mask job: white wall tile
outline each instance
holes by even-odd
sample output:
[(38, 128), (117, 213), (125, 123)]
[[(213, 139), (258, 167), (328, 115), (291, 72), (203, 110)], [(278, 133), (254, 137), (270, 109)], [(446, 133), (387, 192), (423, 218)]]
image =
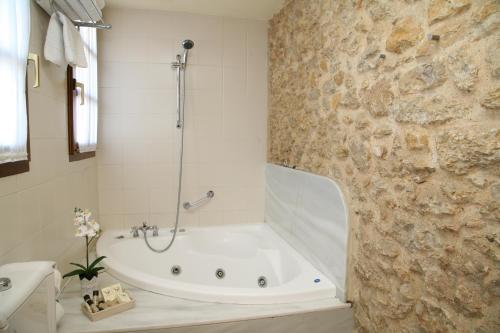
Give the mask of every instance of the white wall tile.
[(140, 188), (142, 189), (123, 190), (123, 205), (124, 203), (123, 212), (126, 214), (149, 214), (149, 190)]
[[(149, 224), (154, 225), (156, 225), (162, 228), (173, 228), (175, 224), (175, 213), (159, 214), (153, 213), (148, 216), (149, 222)], [(184, 219), (181, 225), (185, 226)]]
[[(122, 141), (118, 139), (106, 138), (106, 139), (101, 135), (99, 139), (98, 151), (97, 158), (99, 165), (116, 164), (123, 164), (123, 155), (124, 145)], [(102, 120), (101, 121), (101, 128), (102, 126)], [(102, 119), (102, 115), (99, 117)]]
[(192, 65), (186, 72), (186, 87), (187, 91), (194, 90), (204, 90), (216, 94), (220, 93), (222, 88), (222, 68), (215, 66), (210, 66)]
[(112, 229), (121, 229), (125, 227), (124, 222), (124, 216), (120, 214), (101, 214), (100, 217), (100, 222), (102, 226), (106, 226), (103, 228)]
[(148, 188), (153, 189), (166, 189), (177, 188), (177, 180), (178, 168), (176, 168), (174, 164), (164, 164), (160, 163), (158, 164), (152, 164), (147, 166), (147, 171), (150, 176), (149, 179)]
[(98, 168), (98, 177), (99, 187), (105, 190), (117, 190), (123, 188), (123, 167), (120, 165), (106, 165)]
[(146, 213), (128, 213), (124, 215), (124, 227), (127, 228), (134, 226), (142, 225), (143, 222), (148, 222), (150, 216)]
[(130, 189), (144, 189), (148, 188), (152, 178), (151, 171), (150, 173), (151, 168), (149, 165), (141, 164), (126, 164), (123, 168), (123, 189), (127, 190)]
[(161, 214), (170, 213), (175, 211), (175, 203), (176, 197), (175, 199), (176, 194), (172, 191), (167, 189), (150, 189), (149, 204), (149, 212), (152, 214)]
[[(189, 56), (190, 58), (190, 63), (197, 65), (211, 66), (215, 66), (220, 67), (222, 64), (223, 49), (223, 45), (222, 40), (203, 40), (197, 39), (194, 48), (190, 50)], [(177, 39), (172, 46), (177, 48)]]
[(123, 160), (125, 164), (147, 164), (151, 163), (150, 144), (153, 142), (150, 140), (143, 139), (134, 140), (124, 141), (124, 151)]
[(17, 194), (5, 196), (0, 197), (0, 210), (2, 213), (2, 231), (0, 234), (0, 257), (7, 252), (12, 249), (16, 245), (23, 240), (22, 236), (17, 229), (17, 221), (19, 220), (19, 216), (20, 212), (17, 208)]
[(13, 176), (14, 177), (8, 177), (0, 178), (0, 197), (7, 196), (5, 195), (11, 194), (17, 191), (18, 187), (18, 178)]
[[(61, 266), (82, 255), (81, 247), (75, 247), (76, 251), (68, 253), (68, 246), (74, 242), (73, 210), (76, 205), (91, 209), (99, 219), (97, 182), (96, 159), (68, 163), (66, 111), (66, 70), (50, 63), (40, 57), (40, 70), (41, 84), (39, 88), (28, 87), (31, 159), (29, 172), (0, 179), (0, 265), (8, 262), (36, 260), (55, 260)], [(31, 27), (30, 51), (42, 55), (45, 36), (49, 18), (41, 8), (32, 2), (31, 11), (32, 22)], [(33, 82), (33, 70), (28, 72), (28, 82)]]
[(208, 226), (220, 225), (224, 224), (224, 215), (223, 211), (200, 211), (199, 216), (199, 225), (203, 227)]
[(119, 190), (107, 190), (99, 189), (99, 206), (101, 214), (119, 214), (123, 212), (123, 191), (118, 189)]
[[(181, 212), (181, 226), (232, 223), (262, 222), (264, 199), (264, 170), (266, 151), (265, 138), (267, 111), (267, 63), (262, 59), (267, 57), (267, 24), (263, 22), (169, 12), (135, 11), (107, 8), (105, 12), (106, 20), (114, 26), (110, 33), (100, 33), (99, 49), (101, 72), (100, 78), (101, 110), (100, 144), (98, 153), (99, 169), (99, 196), (104, 227), (130, 226), (145, 221), (163, 226), (173, 226), (175, 215), (180, 139), (180, 132), (176, 127), (176, 97), (175, 72), (169, 65), (182, 50), (180, 44), (183, 39), (192, 39), (196, 45), (190, 52), (189, 64), (186, 74), (186, 96), (184, 150), (184, 168), (182, 201), (193, 201), (203, 197), (208, 190), (216, 191), (215, 198), (198, 209)], [(139, 29), (123, 23), (132, 19), (142, 25)]]
[(119, 115), (111, 114), (99, 114), (99, 124), (98, 128), (99, 134), (99, 143), (105, 145), (109, 142), (109, 139), (122, 139), (124, 135), (124, 127), (125, 119)]
[(99, 66), (100, 73), (99, 78), (99, 83), (100, 87), (118, 87), (152, 89), (157, 89), (161, 88), (166, 89), (173, 89), (175, 82), (175, 74), (171, 69), (170, 64), (143, 63), (109, 62), (100, 61)]
[(228, 18), (224, 18), (223, 27), (223, 66), (231, 66), (246, 67), (247, 30), (248, 26), (248, 21), (244, 20)]

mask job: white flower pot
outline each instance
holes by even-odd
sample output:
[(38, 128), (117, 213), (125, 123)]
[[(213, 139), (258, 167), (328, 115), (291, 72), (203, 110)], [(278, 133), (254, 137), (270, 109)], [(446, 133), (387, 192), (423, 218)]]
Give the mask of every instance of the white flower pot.
[(81, 285), (81, 290), (82, 296), (89, 295), (91, 298), (94, 290), (99, 290), (98, 279), (98, 277), (93, 277), (89, 282), (89, 280), (85, 278), (81, 280), (80, 279)]

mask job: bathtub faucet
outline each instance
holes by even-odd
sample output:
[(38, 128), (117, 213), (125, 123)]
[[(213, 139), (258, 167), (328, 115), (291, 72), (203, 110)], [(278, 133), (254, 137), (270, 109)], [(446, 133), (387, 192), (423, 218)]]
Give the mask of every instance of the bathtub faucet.
[(130, 232), (134, 238), (140, 237), (139, 236), (139, 231), (142, 231), (145, 235), (147, 231), (152, 230), (153, 232), (153, 237), (157, 237), (159, 234), (159, 229), (157, 225), (150, 226), (145, 222), (144, 221), (141, 227), (135, 226), (132, 227), (130, 231)]

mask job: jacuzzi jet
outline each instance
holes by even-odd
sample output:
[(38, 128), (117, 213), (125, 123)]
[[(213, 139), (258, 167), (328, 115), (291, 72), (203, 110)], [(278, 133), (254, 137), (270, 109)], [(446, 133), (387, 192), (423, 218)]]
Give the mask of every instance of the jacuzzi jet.
[(171, 272), (174, 275), (179, 275), (181, 272), (182, 271), (180, 266), (176, 265), (174, 265), (173, 267), (172, 265)]
[(223, 279), (225, 276), (225, 271), (221, 268), (220, 268), (216, 270), (215, 274), (218, 279)]
[(267, 287), (267, 281), (266, 277), (262, 276), (258, 278), (258, 285), (260, 288), (264, 288)]

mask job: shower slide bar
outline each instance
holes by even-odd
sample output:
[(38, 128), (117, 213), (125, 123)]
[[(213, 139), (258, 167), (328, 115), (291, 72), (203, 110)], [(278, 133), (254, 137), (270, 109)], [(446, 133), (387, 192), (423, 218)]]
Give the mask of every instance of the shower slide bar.
[(192, 209), (190, 208), (195, 208), (199, 206), (203, 203), (213, 198), (215, 194), (214, 191), (211, 190), (206, 193), (206, 196), (196, 201), (192, 202), (184, 202), (183, 204), (183, 208), (187, 210)]

